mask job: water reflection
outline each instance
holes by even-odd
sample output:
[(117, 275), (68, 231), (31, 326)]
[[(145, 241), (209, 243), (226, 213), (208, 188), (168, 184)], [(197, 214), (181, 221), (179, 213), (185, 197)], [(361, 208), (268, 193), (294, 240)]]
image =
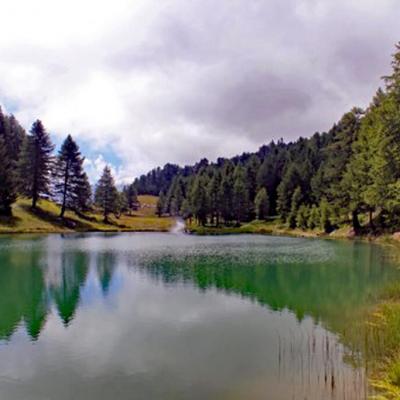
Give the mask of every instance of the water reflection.
[[(399, 276), (398, 270), (388, 268), (387, 253), (379, 247), (360, 243), (335, 243), (321, 242), (319, 251), (330, 256), (321, 258), (319, 254), (309, 254), (312, 249), (302, 248), (310, 242), (290, 243), (291, 254), (286, 254), (287, 249), (270, 247), (262, 247), (246, 242), (226, 242), (213, 247), (206, 242), (182, 247), (170, 246), (160, 246), (158, 240), (153, 240), (154, 248), (136, 249), (103, 249), (101, 241), (113, 247), (112, 240), (118, 240), (118, 235), (99, 235), (88, 239), (88, 235), (77, 235), (58, 238), (41, 238), (29, 241), (27, 249), (21, 248), (18, 239), (3, 239), (0, 248), (0, 339), (9, 339), (19, 324), (24, 323), (29, 336), (37, 340), (53, 303), (64, 325), (68, 326), (76, 314), (80, 299), (80, 293), (85, 286), (91, 264), (97, 276), (103, 295), (107, 296), (113, 276), (119, 264), (139, 269), (148, 276), (167, 285), (186, 283), (194, 284), (200, 291), (213, 288), (226, 293), (237, 294), (277, 311), (288, 309), (295, 313), (300, 322), (305, 316), (312, 316), (317, 323), (323, 321), (327, 328), (339, 333), (359, 309), (389, 282)], [(62, 243), (66, 239), (74, 239), (78, 246)], [(92, 246), (96, 241), (98, 247)]]
[[(281, 238), (249, 237), (200, 238), (172, 235), (94, 235), (89, 235), (0, 240), (0, 339), (11, 346), (0, 346), (0, 395), (8, 399), (32, 398), (85, 399), (128, 398), (134, 392), (137, 398), (190, 399), (261, 399), (272, 390), (274, 399), (365, 398), (365, 383), (362, 356), (351, 332), (352, 323), (387, 283), (399, 278), (400, 272), (391, 266), (387, 251), (379, 247), (362, 243), (343, 243)], [(22, 330), (35, 343), (35, 347), (26, 347)], [(22, 383), (16, 386), (3, 378), (16, 379)]]

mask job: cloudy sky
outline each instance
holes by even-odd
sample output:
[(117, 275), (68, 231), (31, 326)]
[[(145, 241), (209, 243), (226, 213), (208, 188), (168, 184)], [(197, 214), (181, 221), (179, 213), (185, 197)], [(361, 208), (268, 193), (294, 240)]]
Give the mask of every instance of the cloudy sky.
[(35, 118), (41, 119), (58, 144), (69, 132), (77, 139), (87, 157), (86, 165), (93, 180), (106, 162), (112, 164), (119, 182), (128, 181), (137, 175), (166, 162), (191, 163), (202, 157), (214, 158), (255, 150), (262, 144), (281, 137), (291, 139), (328, 129), (342, 114), (354, 105), (365, 106), (380, 83), (379, 77), (388, 72), (394, 44), (400, 40), (400, 9), (398, 0), (114, 0), (0, 0), (2, 18), (0, 25), (0, 103), (7, 112), (13, 112), (27, 129)]

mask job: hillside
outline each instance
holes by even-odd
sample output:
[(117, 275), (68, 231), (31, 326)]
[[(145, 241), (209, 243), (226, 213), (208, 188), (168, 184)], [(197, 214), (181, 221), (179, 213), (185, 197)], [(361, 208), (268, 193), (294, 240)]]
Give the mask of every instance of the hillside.
[(13, 206), (13, 217), (0, 217), (0, 233), (51, 233), (74, 232), (99, 231), (109, 232), (120, 231), (169, 231), (174, 224), (174, 219), (168, 217), (160, 218), (155, 215), (155, 206), (158, 198), (154, 196), (139, 196), (139, 200), (141, 204), (140, 209), (130, 215), (121, 215), (118, 219), (114, 216), (110, 217), (110, 224), (103, 224), (101, 213), (88, 213), (79, 217), (71, 211), (67, 211), (64, 220), (59, 219), (60, 207), (52, 201), (46, 200), (40, 200), (37, 212), (33, 212), (30, 207), (30, 201), (23, 199), (19, 199)]

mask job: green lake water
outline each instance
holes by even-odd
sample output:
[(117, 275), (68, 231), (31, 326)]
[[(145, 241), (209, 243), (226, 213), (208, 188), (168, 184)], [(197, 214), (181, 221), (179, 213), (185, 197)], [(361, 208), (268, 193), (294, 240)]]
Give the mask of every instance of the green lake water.
[(182, 234), (154, 234), (134, 233), (1, 237), (0, 242), (0, 400), (101, 400), (105, 399), (172, 400), (186, 399), (251, 400), (266, 399), (279, 400), (364, 399), (366, 395), (365, 361), (359, 346), (360, 336), (356, 323), (365, 309), (387, 285), (400, 278), (400, 272), (386, 248), (367, 243), (249, 235), (210, 237), (191, 236)]

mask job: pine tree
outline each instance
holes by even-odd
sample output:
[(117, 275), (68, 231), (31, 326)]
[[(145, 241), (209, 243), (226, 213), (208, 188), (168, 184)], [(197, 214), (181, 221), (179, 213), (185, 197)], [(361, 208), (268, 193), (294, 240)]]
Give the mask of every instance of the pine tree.
[(247, 219), (249, 212), (249, 196), (246, 183), (245, 171), (243, 167), (239, 164), (235, 169), (233, 179), (234, 177), (233, 194), (233, 207), (236, 220), (238, 224)]
[(168, 213), (173, 216), (178, 215), (184, 198), (184, 195), (182, 187), (182, 182), (181, 178), (178, 174), (173, 180), (170, 188), (167, 195), (167, 201), (166, 199)]
[(325, 197), (321, 200), (320, 207), (320, 221), (319, 226), (320, 224), (320, 229), (326, 233), (328, 233), (332, 230), (331, 215), (331, 211), (329, 205)]
[(231, 161), (226, 161), (223, 166), (221, 183), (219, 196), (220, 200), (220, 205), (221, 215), (225, 223), (229, 223), (233, 219), (234, 215), (233, 210), (233, 189), (234, 181), (233, 176), (234, 166)]
[(127, 202), (127, 207), (129, 214), (133, 211), (138, 209), (138, 204), (139, 202), (136, 188), (134, 184), (129, 184), (131, 185), (124, 186), (123, 191), (125, 194)]
[(161, 191), (158, 198), (156, 208), (156, 212), (158, 216), (159, 217), (160, 217), (164, 214), (165, 210), (165, 194)]
[(293, 163), (288, 166), (288, 167), (281, 182), (278, 187), (277, 190), (278, 197), (277, 202), (277, 209), (283, 221), (286, 221), (291, 209), (291, 205), (292, 197), (294, 192), (297, 187), (302, 186), (301, 178), (298, 170), (295, 164)]
[(96, 186), (95, 195), (95, 201), (102, 211), (105, 223), (109, 223), (108, 214), (117, 212), (118, 202), (118, 192), (115, 186), (114, 179), (111, 173), (111, 169), (107, 166), (106, 166), (103, 171), (102, 175), (98, 182)]
[(75, 210), (79, 209), (79, 195), (82, 190), (82, 185), (86, 185), (83, 178), (83, 159), (79, 150), (79, 147), (69, 134), (62, 145), (57, 158), (54, 171), (55, 185), (55, 194), (56, 198), (61, 204), (61, 210), (60, 217), (63, 218), (66, 210), (69, 209)]
[(17, 161), (19, 157), (21, 147), (26, 135), (25, 130), (21, 126), (13, 115), (5, 115), (0, 106), (0, 137), (4, 138), (6, 148), (8, 152), (9, 158), (13, 161)]
[(212, 223), (215, 221), (216, 226), (220, 225), (219, 224), (221, 211), (221, 196), (220, 198), (221, 176), (220, 171), (214, 168), (213, 174), (207, 188), (208, 192), (209, 202), (209, 210)]
[(207, 185), (207, 180), (204, 175), (198, 174), (195, 178), (192, 185), (190, 193), (190, 207), (193, 211), (193, 213), (197, 220), (199, 224), (204, 226), (207, 222), (208, 208), (209, 201), (208, 200), (208, 194), (206, 189)]
[(14, 168), (14, 163), (10, 156), (4, 139), (0, 135), (0, 158), (1, 162), (0, 173), (0, 215), (11, 216), (12, 214), (12, 205), (16, 200), (16, 190)]
[(32, 208), (35, 209), (38, 201), (42, 195), (50, 196), (50, 181), (51, 171), (53, 164), (53, 158), (52, 153), (54, 148), (49, 135), (46, 131), (41, 121), (37, 120), (32, 126), (30, 133), (24, 140), (18, 165), (19, 191), (22, 195), (32, 199)]
[(270, 207), (269, 197), (265, 188), (263, 188), (258, 191), (254, 201), (256, 216), (257, 220), (265, 220), (268, 215), (269, 215)]
[(296, 228), (298, 210), (302, 201), (303, 197), (302, 195), (301, 188), (298, 186), (295, 190), (292, 197), (291, 201), (291, 205), (290, 212), (288, 218), (289, 227), (292, 228)]
[(320, 225), (320, 221), (321, 219), (320, 215), (320, 211), (316, 205), (312, 205), (308, 218), (307, 225), (309, 229), (314, 229)]
[(257, 194), (258, 185), (257, 180), (258, 171), (260, 167), (260, 160), (257, 155), (253, 154), (245, 164), (245, 174), (247, 193), (248, 193), (249, 207), (248, 214), (250, 219), (254, 219), (256, 215), (255, 206), (255, 198)]
[(125, 192), (123, 191), (118, 191), (117, 189), (117, 195), (115, 211), (114, 212), (118, 219), (121, 215), (121, 214), (126, 213), (128, 210), (128, 200)]
[(189, 223), (191, 224), (191, 221), (193, 214), (190, 204), (188, 199), (184, 199), (181, 207), (180, 214), (182, 217), (182, 218), (186, 220), (189, 219)]
[(76, 211), (81, 212), (89, 211), (92, 207), (92, 189), (87, 175), (84, 171), (79, 178), (79, 183), (77, 187)]
[(299, 208), (297, 212), (296, 221), (296, 226), (304, 230), (307, 229), (308, 225), (307, 225), (309, 217), (309, 208), (303, 204), (299, 207)]

